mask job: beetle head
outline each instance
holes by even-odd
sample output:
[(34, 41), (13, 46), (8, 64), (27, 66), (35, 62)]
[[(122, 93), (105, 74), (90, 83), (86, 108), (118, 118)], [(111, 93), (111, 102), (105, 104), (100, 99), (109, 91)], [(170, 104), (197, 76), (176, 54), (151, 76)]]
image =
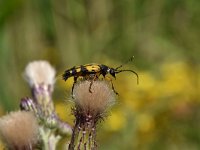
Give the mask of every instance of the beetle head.
[(70, 76), (70, 72), (68, 71), (64, 71), (66, 72), (61, 76), (64, 78), (62, 79), (66, 81)]
[(115, 73), (116, 73), (114, 68), (110, 68), (109, 71), (110, 74), (115, 78), (116, 78)]

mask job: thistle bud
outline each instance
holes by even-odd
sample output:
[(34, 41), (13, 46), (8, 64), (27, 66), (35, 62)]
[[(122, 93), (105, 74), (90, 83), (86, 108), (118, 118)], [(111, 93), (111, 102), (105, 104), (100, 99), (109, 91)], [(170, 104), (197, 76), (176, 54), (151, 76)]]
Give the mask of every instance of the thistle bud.
[[(24, 73), (25, 78), (29, 84), (32, 90), (32, 92), (34, 104), (37, 108), (37, 113), (39, 116), (43, 118), (47, 118), (47, 121), (49, 121), (48, 118), (51, 118), (51, 113), (52, 115), (55, 111), (52, 99), (53, 86), (55, 81), (55, 69), (46, 61), (32, 61), (34, 62), (30, 62), (26, 67)], [(29, 103), (31, 103), (31, 101), (26, 101), (29, 107)], [(23, 100), (21, 104), (25, 104), (23, 102)]]

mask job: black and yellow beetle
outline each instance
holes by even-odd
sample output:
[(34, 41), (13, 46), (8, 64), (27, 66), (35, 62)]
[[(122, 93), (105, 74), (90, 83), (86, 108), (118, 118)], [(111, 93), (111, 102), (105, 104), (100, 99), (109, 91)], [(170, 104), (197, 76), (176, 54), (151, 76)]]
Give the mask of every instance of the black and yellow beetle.
[[(73, 93), (74, 84), (78, 81), (76, 80), (80, 77), (81, 77), (85, 79), (90, 79), (91, 81), (90, 87), (89, 90), (91, 93), (91, 86), (94, 80), (98, 78), (99, 78), (100, 75), (103, 75), (104, 79), (106, 75), (109, 74), (115, 78), (117, 77), (115, 75), (121, 72), (128, 71), (134, 73), (137, 77), (137, 83), (139, 83), (139, 77), (137, 73), (135, 71), (131, 70), (118, 70), (124, 65), (121, 65), (115, 68), (112, 68), (102, 64), (90, 63), (92, 64), (88, 64), (77, 66), (75, 66), (65, 71), (65, 73), (63, 75), (63, 79), (66, 81), (68, 78), (73, 77), (74, 77), (74, 83), (72, 87), (72, 95)], [(117, 94), (118, 94), (114, 89), (114, 88), (111, 78), (110, 80), (112, 84), (113, 91)], [(130, 57), (132, 58), (127, 61), (132, 61), (133, 57)]]

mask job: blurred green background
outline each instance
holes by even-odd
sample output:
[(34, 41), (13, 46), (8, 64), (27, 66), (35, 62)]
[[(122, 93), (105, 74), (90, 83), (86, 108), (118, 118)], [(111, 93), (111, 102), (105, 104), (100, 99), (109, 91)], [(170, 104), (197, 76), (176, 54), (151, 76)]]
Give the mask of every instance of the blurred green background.
[(138, 73), (140, 77), (140, 82), (137, 86), (135, 76), (128, 72), (117, 75), (117, 79), (114, 83), (115, 87), (119, 94), (117, 99), (117, 103), (110, 112), (106, 120), (99, 125), (98, 130), (98, 141), (100, 150), (184, 150), (200, 150), (200, 144), (200, 28), (200, 0), (136, 0), (76, 0), (0, 0), (0, 7), (0, 114), (1, 116), (10, 111), (19, 109), (19, 100), (25, 96), (30, 96), (30, 90), (23, 79), (23, 71), (27, 63), (31, 61), (44, 59), (49, 61), (57, 70), (57, 82), (55, 86), (54, 99), (57, 111), (61, 118), (73, 124), (73, 118), (70, 114), (70, 104), (66, 102), (69, 98), (72, 79), (65, 83), (61, 78), (61, 74), (66, 69), (76, 65), (94, 62), (105, 64), (112, 67), (116, 67), (127, 60), (134, 55), (134, 61), (123, 67), (125, 68), (132, 69)]

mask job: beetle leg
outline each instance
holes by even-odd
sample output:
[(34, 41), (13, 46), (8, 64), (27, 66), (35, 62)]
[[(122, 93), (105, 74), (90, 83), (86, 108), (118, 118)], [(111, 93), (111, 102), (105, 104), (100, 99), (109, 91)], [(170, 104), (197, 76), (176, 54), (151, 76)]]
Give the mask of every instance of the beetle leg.
[(75, 85), (77, 81), (77, 77), (75, 75), (74, 80), (74, 82), (72, 86), (72, 90), (71, 93), (73, 99), (73, 95), (74, 85)]
[(93, 78), (90, 83), (89, 90), (90, 93), (92, 93), (91, 89), (92, 87), (93, 81), (94, 83), (94, 78)]
[(91, 89), (92, 87), (92, 85), (94, 81), (97, 77), (96, 73), (90, 83), (89, 90), (90, 93), (92, 93)]
[(111, 78), (106, 76), (105, 78), (111, 82), (112, 89), (116, 95), (119, 95), (117, 91), (115, 89)]
[(116, 95), (119, 95), (117, 91), (115, 90), (112, 80), (110, 80), (112, 87), (113, 90)]
[(89, 88), (89, 92), (92, 93), (91, 89), (92, 83), (93, 85), (93, 80), (91, 80)]

